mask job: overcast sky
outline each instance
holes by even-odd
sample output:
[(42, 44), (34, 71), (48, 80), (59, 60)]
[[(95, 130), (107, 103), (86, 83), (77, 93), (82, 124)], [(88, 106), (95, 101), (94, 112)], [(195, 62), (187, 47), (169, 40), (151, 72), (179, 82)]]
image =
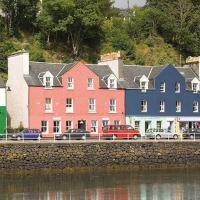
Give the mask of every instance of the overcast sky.
[[(115, 4), (113, 4), (117, 7), (123, 8), (127, 8), (127, 4), (128, 0), (115, 0)], [(146, 0), (129, 0), (130, 4), (130, 8), (131, 7), (135, 5), (142, 6), (145, 4)]]

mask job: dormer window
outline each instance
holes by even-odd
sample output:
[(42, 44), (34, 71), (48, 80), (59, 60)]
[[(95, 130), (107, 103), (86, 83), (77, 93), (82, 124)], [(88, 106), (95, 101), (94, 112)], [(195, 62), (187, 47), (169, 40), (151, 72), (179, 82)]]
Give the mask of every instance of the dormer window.
[(108, 87), (111, 89), (116, 89), (117, 87), (117, 79), (116, 78), (112, 73), (108, 79)]
[(198, 83), (193, 83), (192, 85), (192, 89), (194, 93), (197, 93), (198, 91)]
[(49, 71), (45, 73), (43, 77), (43, 84), (45, 87), (46, 88), (51, 88), (53, 85), (53, 76)]
[(195, 93), (197, 93), (199, 90), (199, 80), (196, 78), (194, 78), (191, 82), (192, 91)]
[(147, 77), (143, 75), (140, 80), (140, 88), (143, 92), (147, 92), (146, 91), (148, 88), (148, 83), (149, 81)]

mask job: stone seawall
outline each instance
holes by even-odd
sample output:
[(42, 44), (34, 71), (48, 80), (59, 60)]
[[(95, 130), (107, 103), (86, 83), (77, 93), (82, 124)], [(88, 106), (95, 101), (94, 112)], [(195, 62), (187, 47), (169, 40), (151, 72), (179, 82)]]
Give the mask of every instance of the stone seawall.
[(89, 143), (13, 143), (0, 143), (0, 169), (32, 169), (49, 168), (53, 169), (60, 168), (58, 169), (77, 167), (98, 167), (122, 165), (144, 166), (159, 165), (200, 165), (200, 142), (193, 142), (189, 141), (185, 142), (162, 142), (111, 142)]

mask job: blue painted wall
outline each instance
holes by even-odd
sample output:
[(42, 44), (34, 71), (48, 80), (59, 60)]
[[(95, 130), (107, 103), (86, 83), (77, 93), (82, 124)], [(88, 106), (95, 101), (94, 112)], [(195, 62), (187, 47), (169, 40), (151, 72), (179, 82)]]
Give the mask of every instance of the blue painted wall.
[[(200, 112), (194, 113), (193, 110), (193, 101), (198, 101), (200, 106), (200, 93), (194, 93), (191, 91), (186, 90), (185, 85), (185, 79), (173, 65), (169, 65), (164, 68), (161, 72), (155, 79), (155, 89), (150, 89), (145, 92), (141, 92), (141, 89), (127, 89), (125, 92), (125, 110), (126, 116), (134, 115), (137, 116), (200, 116)], [(141, 112), (141, 100), (147, 100), (148, 104), (148, 112)], [(181, 101), (182, 105), (180, 114), (176, 112), (176, 101)], [(165, 83), (165, 93), (160, 93), (160, 83), (164, 81)], [(165, 101), (165, 112), (160, 112), (160, 101)], [(176, 81), (180, 83), (180, 93), (175, 93), (175, 85)]]

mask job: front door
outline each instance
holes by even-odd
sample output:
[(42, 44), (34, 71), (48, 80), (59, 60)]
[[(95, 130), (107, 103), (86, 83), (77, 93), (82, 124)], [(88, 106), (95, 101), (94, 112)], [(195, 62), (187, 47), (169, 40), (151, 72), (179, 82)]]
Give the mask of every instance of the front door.
[(86, 120), (78, 120), (78, 129), (86, 130)]
[(145, 133), (146, 131), (146, 130), (151, 128), (151, 121), (145, 121)]

